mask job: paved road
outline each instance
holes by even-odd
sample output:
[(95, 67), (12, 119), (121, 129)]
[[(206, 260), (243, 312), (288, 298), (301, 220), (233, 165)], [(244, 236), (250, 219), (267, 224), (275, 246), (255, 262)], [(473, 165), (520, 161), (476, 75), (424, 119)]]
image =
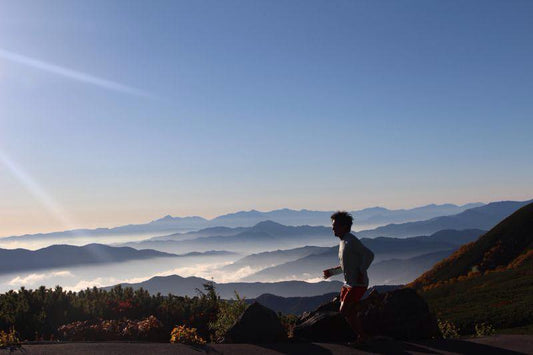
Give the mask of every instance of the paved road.
[[(316, 354), (320, 355), (333, 354), (367, 354), (371, 353), (386, 354), (422, 354), (426, 353), (439, 354), (533, 354), (533, 335), (500, 335), (491, 337), (466, 339), (403, 342), (390, 340), (375, 340), (364, 346), (353, 346), (345, 344), (319, 343), (294, 343), (254, 345), (250, 344), (210, 344), (206, 346), (196, 347), (177, 344), (153, 343), (125, 343), (117, 342), (30, 344), (24, 345), (22, 349), (13, 353), (15, 354), (109, 354), (128, 355), (145, 354), (182, 354), (186, 355), (217, 354), (247, 354), (251, 355), (268, 354), (300, 354), (307, 355)], [(5, 349), (0, 354), (9, 353)]]

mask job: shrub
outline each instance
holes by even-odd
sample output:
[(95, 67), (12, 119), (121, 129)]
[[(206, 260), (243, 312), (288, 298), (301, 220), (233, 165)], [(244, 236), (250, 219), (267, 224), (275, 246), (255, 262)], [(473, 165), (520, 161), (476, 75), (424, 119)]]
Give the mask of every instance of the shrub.
[(459, 336), (460, 329), (457, 328), (453, 322), (438, 319), (438, 326), (443, 338), (445, 339), (449, 339), (458, 338)]
[(280, 319), (281, 323), (285, 330), (288, 338), (292, 338), (293, 336), (293, 331), (299, 319), (300, 318), (296, 315), (292, 314), (283, 314), (279, 311), (278, 315)]
[(151, 295), (145, 290), (141, 289), (137, 290), (117, 286), (110, 290), (91, 288), (77, 292), (65, 291), (59, 286), (54, 289), (48, 289), (43, 287), (33, 290), (29, 290), (22, 287), (19, 291), (10, 291), (0, 294), (0, 329), (6, 330), (14, 327), (17, 331), (17, 335), (21, 340), (30, 339), (56, 339), (62, 335), (57, 331), (60, 326), (77, 322), (104, 320), (145, 319), (152, 315), (164, 324), (164, 328), (161, 332), (165, 341), (168, 341), (168, 335), (176, 324), (185, 324), (189, 327), (197, 328), (198, 333), (206, 339), (210, 336), (208, 324), (216, 319), (216, 315), (218, 311), (218, 297), (214, 291), (214, 287), (210, 286), (207, 293), (202, 293), (194, 297), (156, 294)]
[(496, 333), (495, 329), (490, 323), (484, 322), (483, 323), (475, 325), (475, 335), (478, 337), (487, 336), (491, 336), (495, 334)]
[(218, 342), (221, 340), (229, 329), (236, 321), (246, 309), (247, 305), (245, 301), (245, 298), (241, 298), (238, 293), (234, 291), (236, 299), (228, 301), (220, 301), (216, 319), (214, 322), (210, 322), (209, 326), (210, 330), (214, 331), (215, 338)]
[(171, 333), (171, 337), (170, 342), (173, 343), (178, 343), (194, 345), (203, 345), (207, 342), (197, 334), (197, 328), (189, 328), (183, 325), (181, 325), (174, 328)]
[(21, 343), (17, 336), (15, 331), (13, 327), (7, 332), (3, 332), (5, 331), (0, 330), (0, 349), (3, 348), (11, 348), (9, 349), (17, 348), (21, 346)]
[(155, 316), (150, 316), (140, 321), (134, 321), (126, 319), (120, 320), (100, 320), (102, 319), (75, 322), (64, 325), (58, 328), (58, 332), (62, 339), (74, 341), (95, 341), (99, 340), (103, 341), (112, 340), (134, 340), (157, 341), (166, 341), (168, 333), (164, 331), (163, 325)]

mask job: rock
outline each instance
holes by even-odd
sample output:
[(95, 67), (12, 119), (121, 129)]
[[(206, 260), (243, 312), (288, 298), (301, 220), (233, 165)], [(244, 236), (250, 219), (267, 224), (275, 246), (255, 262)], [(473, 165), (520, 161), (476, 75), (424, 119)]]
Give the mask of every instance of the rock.
[[(366, 299), (359, 301), (357, 316), (361, 321), (364, 331), (371, 336), (384, 336), (402, 340), (423, 339), (431, 338), (439, 335), (438, 325), (434, 316), (430, 313), (428, 305), (413, 289), (405, 288), (384, 293), (372, 292)], [(340, 305), (339, 300), (336, 298), (330, 302), (322, 305), (312, 312), (301, 317), (299, 323), (294, 330), (294, 337), (304, 340), (319, 341), (351, 341), (355, 335), (348, 324), (338, 311)]]
[(336, 342), (351, 341), (355, 339), (355, 335), (343, 316), (337, 311), (321, 311), (319, 312), (313, 312), (313, 314), (306, 318), (304, 322), (299, 324), (294, 328), (293, 333), (294, 338), (301, 340), (327, 342)]
[(355, 339), (355, 335), (343, 316), (338, 312), (340, 305), (339, 297), (335, 297), (332, 301), (322, 304), (314, 311), (309, 313), (307, 312), (303, 314), (293, 331), (294, 338), (301, 340), (329, 342), (334, 342), (351, 341)]
[(335, 297), (329, 302), (324, 303), (320, 305), (317, 309), (311, 312), (307, 312), (303, 313), (299, 320), (299, 324), (303, 323), (304, 322), (315, 315), (320, 313), (331, 312), (338, 312), (340, 306), (340, 302), (339, 297)]
[(408, 340), (417, 339), (427, 339), (440, 335), (436, 319), (430, 312), (427, 304), (422, 297), (417, 294), (416, 291), (410, 288), (404, 288), (381, 294), (374, 294), (370, 297), (360, 302), (359, 310), (356, 316), (360, 319), (366, 333), (372, 336), (387, 336), (396, 339)]
[(227, 332), (224, 338), (224, 342), (233, 343), (270, 343), (283, 341), (287, 339), (287, 335), (277, 314), (272, 310), (254, 301), (243, 313), (231, 328)]

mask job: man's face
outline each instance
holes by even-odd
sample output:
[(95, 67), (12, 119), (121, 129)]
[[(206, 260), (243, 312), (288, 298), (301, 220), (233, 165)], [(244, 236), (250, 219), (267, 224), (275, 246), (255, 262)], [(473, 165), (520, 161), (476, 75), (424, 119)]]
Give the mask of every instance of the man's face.
[(350, 231), (348, 226), (339, 224), (335, 221), (333, 221), (332, 225), (332, 229), (335, 236), (339, 237), (339, 238)]

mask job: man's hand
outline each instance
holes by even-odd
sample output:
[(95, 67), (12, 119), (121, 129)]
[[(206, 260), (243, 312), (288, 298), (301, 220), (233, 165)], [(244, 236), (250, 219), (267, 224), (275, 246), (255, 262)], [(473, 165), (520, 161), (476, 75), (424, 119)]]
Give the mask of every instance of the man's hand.
[(323, 274), (324, 279), (327, 279), (332, 276), (335, 275), (342, 273), (342, 270), (340, 266), (337, 266), (337, 267), (324, 270), (323, 271), (324, 276)]

